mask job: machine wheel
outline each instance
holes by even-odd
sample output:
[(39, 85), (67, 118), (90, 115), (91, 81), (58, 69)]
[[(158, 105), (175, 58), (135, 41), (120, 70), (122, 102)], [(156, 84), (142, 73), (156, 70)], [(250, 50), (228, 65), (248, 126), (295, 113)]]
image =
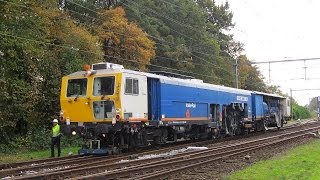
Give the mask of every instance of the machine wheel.
[(229, 135), (232, 136), (236, 135), (237, 128), (237, 124), (234, 118), (232, 117), (229, 118), (230, 122)]
[(262, 120), (262, 127), (264, 132), (268, 131), (268, 127), (266, 121), (267, 120)]
[(174, 132), (173, 137), (173, 141), (176, 142), (177, 142), (177, 134), (178, 133)]
[(241, 134), (244, 135), (248, 135), (249, 133), (249, 129), (245, 128), (242, 128), (241, 130)]
[(281, 125), (282, 123), (280, 118), (278, 114), (275, 113), (274, 116), (275, 116), (275, 120), (277, 125), (276, 124), (278, 131), (282, 126)]

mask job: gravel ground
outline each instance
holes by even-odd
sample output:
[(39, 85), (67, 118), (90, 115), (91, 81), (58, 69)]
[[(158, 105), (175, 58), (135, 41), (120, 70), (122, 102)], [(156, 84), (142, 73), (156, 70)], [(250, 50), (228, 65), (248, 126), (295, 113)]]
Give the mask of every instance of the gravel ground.
[[(258, 161), (268, 159), (272, 157), (284, 155), (283, 154), (293, 148), (311, 141), (315, 139), (309, 136), (310, 137), (304, 137), (300, 139), (292, 140), (282, 144), (278, 144), (251, 152), (251, 153), (244, 154), (239, 156), (230, 157), (230, 158), (218, 161), (215, 163), (209, 164), (193, 169), (181, 172), (181, 173), (173, 176), (169, 179), (186, 179), (190, 180), (197, 179), (197, 180), (202, 179), (223, 179), (232, 172), (240, 170), (253, 164)], [(232, 143), (231, 141), (227, 143)]]

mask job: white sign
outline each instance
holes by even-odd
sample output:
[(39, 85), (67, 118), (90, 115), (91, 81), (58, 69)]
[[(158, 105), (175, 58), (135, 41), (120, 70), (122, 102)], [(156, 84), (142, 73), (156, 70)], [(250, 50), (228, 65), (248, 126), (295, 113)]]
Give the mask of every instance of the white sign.
[(237, 96), (237, 100), (240, 101), (248, 101), (248, 97), (242, 96)]
[(186, 103), (186, 107), (189, 108), (196, 108), (196, 104), (194, 103)]

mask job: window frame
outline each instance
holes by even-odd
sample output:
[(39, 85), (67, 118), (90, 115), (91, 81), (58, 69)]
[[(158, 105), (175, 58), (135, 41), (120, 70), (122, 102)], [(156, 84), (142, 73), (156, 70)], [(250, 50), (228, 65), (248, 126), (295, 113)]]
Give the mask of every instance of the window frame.
[[(109, 120), (113, 118), (114, 118), (114, 117), (116, 114), (116, 104), (114, 100), (95, 100), (97, 101), (93, 101), (92, 105), (93, 113), (93, 118), (99, 120)], [(113, 116), (112, 117), (102, 118), (97, 118), (96, 116), (94, 104), (99, 102), (100, 103), (104, 102), (102, 103), (108, 102), (106, 101), (112, 102), (112, 110), (115, 110), (107, 113), (113, 113)]]
[[(74, 77), (76, 78), (68, 78), (66, 84), (66, 90), (65, 97), (68, 98), (74, 98), (78, 97), (76, 98), (82, 97), (86, 97), (88, 94), (88, 87), (89, 83), (87, 82), (89, 82), (87, 77), (80, 77), (82, 78), (78, 77)], [(80, 79), (86, 79), (86, 93), (84, 95), (68, 96), (68, 91), (69, 81), (72, 80), (77, 80)]]
[[(92, 94), (91, 92), (92, 96), (98, 97), (101, 96), (111, 96), (115, 94), (116, 88), (116, 76), (115, 75), (111, 75), (109, 76), (97, 76), (93, 78), (92, 87)], [(101, 95), (95, 95), (94, 92), (95, 79), (98, 78), (104, 78), (105, 77), (114, 77), (114, 80), (113, 93), (109, 95), (105, 95), (99, 94)]]
[[(124, 90), (124, 94), (126, 95), (130, 95), (139, 96), (140, 91), (139, 88), (139, 80), (138, 78), (126, 77), (125, 79)], [(127, 86), (127, 80), (131, 80), (132, 84), (131, 91), (131, 93), (127, 93), (126, 91), (127, 89), (126, 84)], [(137, 93), (133, 93), (134, 85), (134, 80), (136, 80), (138, 85), (137, 89), (138, 91)]]

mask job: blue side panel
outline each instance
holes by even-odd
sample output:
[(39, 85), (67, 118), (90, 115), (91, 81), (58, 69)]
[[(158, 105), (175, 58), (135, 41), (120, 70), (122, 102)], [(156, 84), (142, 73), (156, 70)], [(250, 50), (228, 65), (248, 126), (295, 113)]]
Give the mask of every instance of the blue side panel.
[(154, 120), (160, 120), (160, 102), (161, 96), (160, 87), (160, 83), (159, 79), (148, 78), (148, 92), (149, 90), (148, 99), (148, 109), (149, 119)]
[[(201, 103), (197, 102), (189, 103), (185, 101), (172, 101), (170, 110), (169, 108), (168, 110), (167, 108), (166, 117), (171, 117), (184, 118), (188, 116), (191, 118), (194, 117), (208, 117), (209, 112), (208, 111), (208, 104), (206, 103)], [(190, 113), (189, 114), (189, 115), (186, 114)]]
[[(185, 112), (190, 111), (190, 117), (209, 117), (209, 108), (210, 104), (228, 105), (231, 103), (247, 103), (248, 107), (248, 117), (252, 117), (252, 102), (251, 95), (247, 95), (234, 93), (230, 92), (220, 92), (222, 91), (204, 89), (192, 87), (188, 87), (176, 85), (161, 83), (160, 87), (161, 95), (161, 115), (165, 115), (166, 118), (176, 118), (187, 117)], [(220, 113), (222, 108), (220, 107)]]
[(254, 103), (254, 110), (253, 115), (257, 118), (259, 119), (260, 118), (264, 116), (263, 101), (263, 96), (261, 95), (255, 94), (253, 95), (254, 101), (253, 99)]

